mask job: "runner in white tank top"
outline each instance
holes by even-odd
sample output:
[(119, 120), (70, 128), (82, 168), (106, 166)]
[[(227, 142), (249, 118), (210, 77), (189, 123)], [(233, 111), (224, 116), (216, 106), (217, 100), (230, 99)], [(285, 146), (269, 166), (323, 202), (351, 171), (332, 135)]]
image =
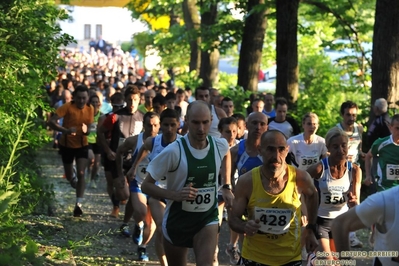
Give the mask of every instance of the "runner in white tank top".
[[(307, 170), (312, 177), (319, 182), (320, 198), (320, 204), (318, 212), (317, 226), (317, 232), (320, 239), (320, 250), (330, 254), (333, 241), (331, 232), (331, 228), (334, 218), (348, 210), (348, 207), (352, 207), (360, 203), (361, 168), (355, 164), (350, 163), (347, 158), (348, 150), (348, 135), (337, 127), (334, 127), (328, 131), (326, 138), (326, 145), (330, 154), (329, 156), (318, 163), (311, 166)], [(326, 258), (330, 260), (334, 258), (331, 255)]]

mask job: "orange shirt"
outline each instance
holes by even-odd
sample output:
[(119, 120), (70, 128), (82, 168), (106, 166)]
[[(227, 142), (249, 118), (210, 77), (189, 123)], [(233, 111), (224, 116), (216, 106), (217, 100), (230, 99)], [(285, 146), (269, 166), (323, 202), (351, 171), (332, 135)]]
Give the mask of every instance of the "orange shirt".
[(60, 117), (63, 117), (63, 127), (68, 129), (72, 127), (77, 127), (76, 135), (64, 134), (61, 135), (60, 144), (65, 147), (72, 148), (80, 148), (88, 145), (87, 136), (83, 134), (82, 127), (83, 123), (87, 125), (89, 130), (90, 125), (94, 120), (94, 108), (90, 105), (85, 105), (83, 109), (78, 109), (74, 103), (70, 102), (63, 105), (56, 110), (56, 114)]

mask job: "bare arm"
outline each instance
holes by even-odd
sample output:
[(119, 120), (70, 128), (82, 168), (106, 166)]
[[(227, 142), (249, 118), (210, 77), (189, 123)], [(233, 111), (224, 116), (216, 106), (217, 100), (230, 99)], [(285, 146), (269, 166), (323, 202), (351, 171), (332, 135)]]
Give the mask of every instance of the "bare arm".
[[(220, 174), (221, 172), (221, 179), (222, 185), (227, 184), (231, 184), (231, 172), (230, 174), (231, 168), (231, 157), (230, 150), (228, 150), (224, 158), (223, 159)], [(222, 188), (222, 193), (226, 206), (226, 208), (230, 208), (232, 206), (233, 202), (234, 195), (233, 195), (231, 190)]]
[(369, 185), (373, 183), (373, 180), (371, 170), (373, 156), (370, 149), (366, 155), (365, 156), (365, 171), (366, 177), (365, 182), (364, 180), (365, 185)]
[(129, 170), (127, 174), (128, 179), (131, 180), (132, 180), (136, 173), (137, 166), (152, 150), (152, 141), (153, 137), (148, 137), (140, 148), (134, 162), (133, 162), (132, 166)]
[(323, 166), (321, 161), (317, 163), (312, 165), (306, 170), (309, 174), (311, 178), (318, 180), (320, 178), (323, 171)]
[(123, 176), (123, 155), (131, 150), (134, 150), (137, 144), (138, 135), (127, 138), (122, 145), (117, 148), (115, 161), (118, 174), (119, 178)]
[(191, 185), (184, 187), (180, 190), (178, 191), (174, 191), (161, 188), (155, 184), (156, 180), (152, 177), (150, 173), (148, 173), (147, 176), (143, 182), (141, 188), (143, 192), (144, 193), (150, 196), (157, 198), (167, 199), (180, 202), (184, 200), (194, 200), (197, 194), (198, 190), (191, 186)]
[(350, 251), (349, 236), (349, 232), (353, 232), (362, 228), (366, 228), (366, 226), (362, 223), (360, 219), (356, 213), (356, 207), (355, 207), (335, 218), (332, 225), (332, 233), (334, 236), (335, 247), (337, 252), (346, 251)]
[(231, 229), (236, 232), (242, 234), (253, 235), (257, 232), (260, 227), (259, 220), (257, 224), (255, 220), (245, 221), (242, 220), (242, 216), (245, 212), (253, 189), (252, 178), (252, 171), (250, 171), (240, 177), (237, 183), (235, 191), (235, 196), (232, 207), (231, 212), (229, 216), (228, 222)]
[(224, 110), (220, 108), (215, 106), (215, 111), (219, 119), (227, 117), (227, 116)]
[(360, 143), (358, 148), (359, 150), (359, 157), (364, 160), (365, 156), (365, 154), (362, 150), (362, 142), (363, 126), (360, 124), (358, 124), (358, 128), (360, 139)]
[[(319, 201), (317, 189), (315, 187), (312, 179), (308, 172), (296, 169), (297, 186), (298, 192), (302, 193), (304, 197), (304, 201), (306, 205), (308, 225), (316, 226), (318, 206)], [(309, 229), (305, 230), (304, 239), (305, 237), (306, 249), (308, 251), (313, 251), (317, 248), (318, 244), (315, 233), (310, 227)]]
[(64, 134), (70, 134), (74, 132), (73, 129), (74, 128), (68, 129), (59, 125), (58, 120), (62, 118), (56, 114), (54, 114), (50, 119), (48, 125), (49, 123), (50, 128), (54, 130), (58, 131)]
[(361, 168), (357, 165), (353, 165), (352, 176), (353, 180), (352, 187), (353, 185), (353, 190), (349, 193), (351, 194), (352, 193), (349, 198), (348, 205), (351, 207), (353, 207), (360, 204), (360, 196), (362, 177), (362, 173)]
[[(230, 155), (231, 153), (230, 160), (231, 160), (230, 167), (231, 165), (231, 170), (230, 172), (231, 176), (230, 180), (234, 181), (236, 170), (237, 172), (237, 168), (236, 164), (238, 149), (238, 145), (237, 145), (230, 149)], [(233, 182), (232, 185), (233, 189), (235, 189), (235, 182)]]
[(317, 189), (315, 188), (313, 180), (310, 175), (305, 171), (301, 171), (303, 170), (296, 169), (297, 177), (297, 184), (298, 192), (300, 192), (305, 197), (304, 201), (307, 207), (308, 221), (311, 224), (316, 224), (318, 208), (319, 201)]

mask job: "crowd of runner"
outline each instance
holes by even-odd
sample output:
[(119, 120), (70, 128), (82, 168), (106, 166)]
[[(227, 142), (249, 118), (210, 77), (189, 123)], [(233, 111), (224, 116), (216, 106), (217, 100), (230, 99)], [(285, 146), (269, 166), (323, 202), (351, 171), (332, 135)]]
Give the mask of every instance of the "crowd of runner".
[[(218, 254), (221, 250), (227, 254), (234, 265), (301, 265), (306, 260), (310, 266), (318, 260), (338, 260), (335, 251), (346, 251), (353, 247), (362, 247), (363, 243), (357, 238), (355, 231), (369, 226), (373, 233), (370, 240), (378, 251), (397, 251), (390, 257), (377, 257), (374, 265), (396, 265), (399, 248), (397, 237), (399, 217), (398, 188), (399, 172), (399, 114), (389, 118), (386, 99), (377, 99), (374, 106), (375, 119), (364, 134), (362, 125), (356, 122), (358, 107), (353, 101), (343, 102), (340, 108), (341, 121), (323, 137), (316, 134), (319, 126), (319, 117), (311, 111), (303, 115), (302, 121), (297, 121), (287, 114), (288, 104), (285, 98), (275, 98), (271, 93), (254, 95), (245, 115), (234, 112), (234, 101), (213, 88), (203, 87), (194, 88), (193, 96), (190, 88), (182, 89), (173, 86), (173, 82), (156, 81), (153, 77), (139, 70), (135, 58), (115, 48), (107, 55), (91, 48), (91, 52), (62, 52), (67, 67), (61, 70), (58, 79), (49, 83), (47, 89), (54, 112), (49, 118), (49, 127), (54, 130), (54, 148), (58, 148), (64, 167), (64, 176), (77, 191), (73, 217), (84, 216), (84, 194), (86, 187), (97, 188), (101, 166), (104, 170), (110, 203), (110, 215), (119, 219), (120, 204), (127, 204), (120, 228), (121, 235), (132, 237), (138, 252), (138, 261), (149, 261), (146, 249), (154, 234), (156, 253), (161, 265), (187, 265), (187, 250), (193, 247), (197, 265), (218, 265)], [(227, 220), (231, 230), (229, 243), (219, 242), (219, 229), (223, 220)], [(361, 186), (368, 186), (377, 192), (360, 204)], [(362, 135), (367, 136), (368, 150), (362, 150)], [(362, 170), (360, 165), (364, 165), (365, 179), (362, 183)], [(323, 256), (316, 256), (316, 251), (324, 251)]]

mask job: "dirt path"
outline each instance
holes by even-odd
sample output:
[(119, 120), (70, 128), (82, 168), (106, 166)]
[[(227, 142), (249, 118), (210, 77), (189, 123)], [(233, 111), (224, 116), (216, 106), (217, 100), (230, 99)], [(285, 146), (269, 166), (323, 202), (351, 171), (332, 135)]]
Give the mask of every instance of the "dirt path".
[[(122, 223), (124, 206), (121, 209), (119, 219), (110, 217), (111, 207), (110, 200), (106, 192), (105, 179), (102, 169), (97, 189), (87, 188), (83, 205), (84, 217), (75, 219), (72, 215), (75, 200), (75, 190), (71, 188), (68, 182), (62, 178), (63, 169), (60, 157), (56, 151), (48, 145), (38, 153), (37, 161), (42, 167), (44, 177), (53, 188), (56, 200), (49, 212), (54, 216), (35, 215), (27, 218), (30, 234), (40, 245), (39, 250), (43, 260), (43, 265), (159, 265), (155, 254), (154, 243), (155, 239), (152, 239), (147, 249), (151, 261), (144, 263), (137, 262), (137, 247), (130, 238), (120, 235), (119, 228)], [(229, 239), (228, 227), (225, 221), (221, 229), (219, 245), (219, 265), (230, 265), (224, 250)], [(372, 265), (370, 260), (358, 260), (357, 265)], [(188, 258), (189, 265), (194, 265), (194, 254), (190, 252)], [(365, 231), (361, 237), (365, 243), (368, 232)], [(132, 221), (129, 228), (134, 229)], [(362, 248), (357, 250), (370, 250)]]

